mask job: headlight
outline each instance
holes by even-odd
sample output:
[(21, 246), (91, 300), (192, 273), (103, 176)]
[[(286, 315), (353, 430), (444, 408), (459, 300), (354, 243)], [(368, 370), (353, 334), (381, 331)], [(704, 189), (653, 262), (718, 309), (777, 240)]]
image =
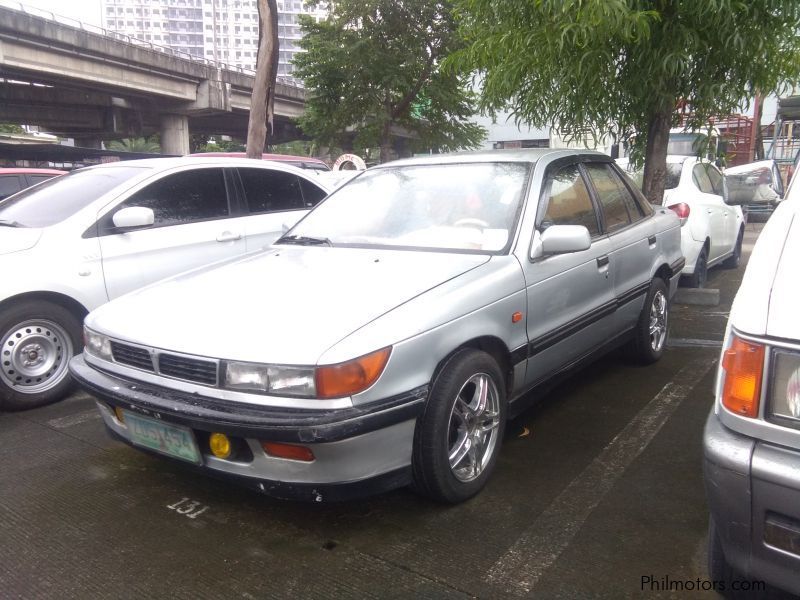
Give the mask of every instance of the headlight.
[(109, 338), (84, 327), (84, 339), (85, 351), (93, 355), (106, 360), (112, 360), (112, 356), (111, 343)]
[(345, 397), (362, 392), (375, 383), (385, 368), (392, 349), (388, 347), (344, 363), (314, 367), (310, 366), (286, 366), (236, 362), (227, 362), (225, 370), (225, 387), (232, 390), (251, 391), (272, 395), (327, 399)]
[(225, 386), (231, 390), (252, 391), (277, 395), (308, 397), (314, 397), (316, 392), (313, 367), (289, 367), (237, 362), (227, 362), (225, 372)]
[(773, 352), (774, 365), (773, 376), (774, 377), (771, 388), (771, 404), (772, 412), (775, 416), (800, 422), (800, 354), (779, 350)]

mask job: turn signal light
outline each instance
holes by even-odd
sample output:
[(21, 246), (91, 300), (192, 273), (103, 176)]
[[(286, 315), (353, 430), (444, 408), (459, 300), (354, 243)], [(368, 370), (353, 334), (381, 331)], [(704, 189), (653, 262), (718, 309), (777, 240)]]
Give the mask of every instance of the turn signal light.
[(322, 398), (332, 398), (348, 396), (358, 393), (368, 388), (378, 379), (387, 363), (392, 348), (388, 347), (353, 360), (335, 365), (317, 366), (315, 378), (317, 397)]
[(680, 202), (682, 203), (675, 204), (668, 207), (676, 213), (680, 219), (688, 219), (690, 212), (690, 208), (688, 204)]
[(303, 446), (273, 442), (262, 441), (261, 443), (264, 450), (268, 455), (275, 457), (310, 462), (315, 459), (313, 452), (310, 448)]
[(736, 414), (752, 418), (757, 417), (758, 413), (763, 371), (765, 349), (763, 345), (750, 342), (741, 339), (734, 334), (729, 348), (723, 352), (722, 365), (725, 371), (725, 376), (721, 400), (724, 407)]

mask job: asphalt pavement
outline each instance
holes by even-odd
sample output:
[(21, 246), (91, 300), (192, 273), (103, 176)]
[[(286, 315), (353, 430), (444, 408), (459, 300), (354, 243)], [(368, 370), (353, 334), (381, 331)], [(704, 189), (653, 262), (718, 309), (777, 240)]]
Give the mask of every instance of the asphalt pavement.
[[(141, 453), (107, 437), (91, 397), (79, 392), (59, 404), (27, 412), (0, 414), (0, 595), (5, 598), (396, 598), (531, 597), (546, 598), (643, 597), (666, 598), (715, 598), (714, 592), (704, 592), (707, 512), (701, 476), (701, 432), (713, 399), (713, 381), (728, 310), (745, 268), (711, 270), (707, 286), (721, 290), (719, 306), (674, 305), (667, 352), (658, 364), (644, 368), (627, 364), (618, 352), (603, 358), (542, 398), (538, 405), (509, 424), (497, 469), (486, 490), (460, 506), (437, 505), (405, 489), (343, 504), (312, 504), (277, 501), (227, 483), (194, 474), (173, 463)], [(761, 227), (750, 225), (745, 240), (745, 261)], [(683, 582), (683, 591), (669, 590), (669, 582)]]

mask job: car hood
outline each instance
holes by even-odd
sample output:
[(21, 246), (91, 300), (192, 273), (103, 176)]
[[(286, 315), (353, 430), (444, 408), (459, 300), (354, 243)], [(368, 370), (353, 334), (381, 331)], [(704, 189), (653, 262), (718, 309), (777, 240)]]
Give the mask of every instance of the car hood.
[(153, 347), (204, 356), (246, 361), (289, 364), (314, 364), (325, 351), (348, 335), (394, 308), (423, 293), (488, 261), (489, 256), (411, 251), (280, 246), (225, 264), (196, 270), (131, 293), (107, 304), (90, 314), (86, 321), (89, 327), (118, 338)]
[(32, 248), (39, 240), (42, 234), (42, 228), (6, 227), (0, 227), (0, 255), (23, 251)]
[(800, 211), (786, 203), (782, 203), (765, 226), (753, 251), (742, 283), (732, 308), (731, 323), (738, 330), (755, 335), (764, 335), (796, 340), (800, 339), (800, 321), (797, 317), (797, 304), (800, 297), (800, 280), (797, 276), (797, 260), (800, 255)]

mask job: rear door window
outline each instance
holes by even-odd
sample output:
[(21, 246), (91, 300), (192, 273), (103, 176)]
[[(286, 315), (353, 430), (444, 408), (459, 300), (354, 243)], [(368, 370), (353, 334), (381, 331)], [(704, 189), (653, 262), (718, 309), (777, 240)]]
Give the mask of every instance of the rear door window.
[(238, 168), (245, 196), (246, 205), (250, 214), (258, 214), (283, 211), (297, 210), (306, 208), (302, 190), (301, 190), (299, 178), (294, 174), (276, 170)]
[[(603, 164), (587, 164), (586, 168), (595, 189), (599, 201), (602, 207), (606, 231), (610, 233), (630, 225), (632, 220), (628, 210), (628, 204), (634, 203), (627, 190), (611, 170), (610, 166)], [(638, 207), (635, 214), (637, 219), (641, 217), (638, 213)]]

